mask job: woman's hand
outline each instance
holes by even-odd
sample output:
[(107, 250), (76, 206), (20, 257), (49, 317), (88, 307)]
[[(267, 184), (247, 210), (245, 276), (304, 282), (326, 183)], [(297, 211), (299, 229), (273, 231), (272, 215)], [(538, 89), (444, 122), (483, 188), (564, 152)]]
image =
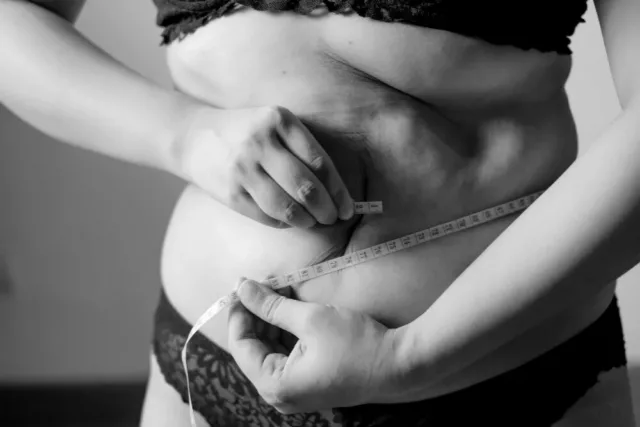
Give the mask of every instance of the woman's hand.
[(178, 143), (181, 171), (184, 178), (200, 187), (220, 202), (234, 210), (263, 224), (275, 227), (290, 226), (308, 228), (318, 223), (327, 225), (332, 224), (339, 218), (345, 220), (353, 216), (353, 201), (334, 164), (320, 144), (294, 114), (282, 107), (264, 107), (224, 110), (205, 107), (196, 109), (189, 115), (185, 130), (181, 132)]
[[(237, 290), (240, 301), (230, 307), (229, 322), (229, 349), (243, 372), (255, 386), (265, 401), (283, 413), (307, 412), (337, 407), (345, 407), (380, 401), (380, 392), (388, 392), (396, 360), (394, 330), (388, 329), (368, 316), (352, 311), (331, 306), (303, 302), (287, 298), (258, 283), (246, 279)], [(295, 335), (296, 339), (287, 333)]]

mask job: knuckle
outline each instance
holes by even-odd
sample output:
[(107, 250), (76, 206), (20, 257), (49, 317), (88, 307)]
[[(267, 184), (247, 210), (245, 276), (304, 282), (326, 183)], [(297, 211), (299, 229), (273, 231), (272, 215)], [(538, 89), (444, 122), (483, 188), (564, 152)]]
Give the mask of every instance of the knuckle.
[(238, 206), (244, 204), (247, 200), (249, 196), (247, 192), (241, 187), (232, 187), (227, 191), (226, 196), (227, 203), (232, 206)]
[(265, 147), (265, 139), (260, 134), (259, 130), (254, 130), (256, 131), (250, 133), (247, 137), (243, 139), (241, 144), (239, 144), (237, 152), (235, 157), (240, 159), (253, 158), (262, 151)]
[(265, 318), (269, 323), (273, 323), (276, 318), (278, 310), (284, 300), (284, 297), (277, 295), (272, 295), (264, 300), (262, 311), (263, 315), (264, 313)]
[(233, 173), (243, 176), (256, 169), (259, 165), (258, 160), (261, 156), (261, 153), (264, 149), (264, 144), (259, 138), (247, 138), (235, 151), (231, 156), (229, 156), (228, 163)]
[(316, 326), (320, 324), (326, 320), (325, 316), (326, 314), (323, 306), (315, 306), (311, 307), (302, 314), (298, 320), (301, 328), (308, 331), (311, 327)]
[(231, 170), (232, 172), (235, 177), (245, 177), (247, 176), (249, 171), (249, 167), (247, 163), (243, 159), (237, 158), (230, 164)]
[(281, 413), (292, 413), (295, 405), (296, 398), (290, 388), (287, 387), (278, 382), (267, 381), (257, 383), (257, 388), (259, 393), (266, 403), (273, 407)]
[(316, 172), (325, 170), (327, 166), (327, 160), (323, 157), (325, 156), (316, 156), (312, 158), (313, 159), (309, 162), (309, 166), (313, 171), (317, 171)]
[(287, 204), (283, 210), (283, 214), (284, 222), (290, 222), (294, 220), (298, 215), (299, 209), (298, 211), (297, 204), (292, 201), (288, 203)]
[(285, 411), (293, 405), (294, 398), (291, 392), (283, 387), (279, 386), (275, 387), (268, 397), (269, 397), (269, 403), (281, 412)]
[(297, 191), (298, 197), (303, 203), (313, 201), (317, 193), (317, 188), (312, 182), (308, 181), (300, 185)]

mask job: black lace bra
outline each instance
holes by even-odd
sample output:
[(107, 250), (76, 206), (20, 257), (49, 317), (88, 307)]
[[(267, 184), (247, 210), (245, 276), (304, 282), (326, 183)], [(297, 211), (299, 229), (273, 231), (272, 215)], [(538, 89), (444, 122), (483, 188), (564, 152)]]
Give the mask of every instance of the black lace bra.
[(153, 0), (158, 7), (157, 24), (163, 28), (163, 44), (168, 44), (191, 33), (211, 20), (219, 17), (240, 5), (258, 10), (277, 11), (292, 11), (302, 14), (307, 14), (324, 4), (331, 13), (343, 13), (351, 10), (363, 17), (386, 22), (398, 22), (448, 31), (471, 37), (479, 38), (494, 44), (511, 45), (524, 49), (534, 49), (544, 52), (557, 52), (561, 54), (570, 54), (570, 39), (587, 8), (587, 0), (395, 0)]

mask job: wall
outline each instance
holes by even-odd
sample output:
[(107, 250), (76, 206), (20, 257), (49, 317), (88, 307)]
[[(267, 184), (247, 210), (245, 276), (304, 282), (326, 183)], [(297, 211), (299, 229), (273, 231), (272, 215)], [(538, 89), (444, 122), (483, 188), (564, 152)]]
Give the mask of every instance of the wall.
[[(15, 285), (10, 297), (0, 295), (0, 380), (35, 381), (110, 379), (145, 375), (152, 312), (159, 285), (158, 264), (161, 241), (172, 206), (182, 184), (168, 175), (127, 165), (56, 143), (25, 125), (5, 110), (0, 111), (0, 192), (3, 207), (0, 211), (0, 256), (4, 254), (6, 274), (10, 274)], [(89, 2), (78, 24), (81, 31), (109, 52), (138, 71), (163, 84), (170, 84), (161, 49), (157, 48), (159, 30), (154, 26), (152, 1), (112, 0), (108, 2), (94, 0)], [(583, 151), (619, 111), (595, 14), (592, 6), (586, 17), (587, 23), (580, 26), (574, 39), (575, 64), (568, 87), (577, 122)], [(619, 289), (630, 363), (640, 367), (640, 267), (621, 278)], [(640, 375), (634, 372), (637, 395), (640, 402)]]
[[(0, 256), (4, 255), (5, 275), (11, 275), (13, 287), (11, 296), (0, 295), (0, 381), (66, 381), (142, 377), (146, 373), (152, 312), (159, 285), (159, 256), (163, 234), (182, 183), (166, 174), (121, 163), (57, 143), (27, 126), (5, 110), (0, 109)], [(155, 27), (152, 1), (111, 0), (107, 1), (89, 0), (78, 24), (79, 29), (99, 45), (133, 68), (159, 82), (168, 85), (169, 79), (159, 42), (159, 29)]]

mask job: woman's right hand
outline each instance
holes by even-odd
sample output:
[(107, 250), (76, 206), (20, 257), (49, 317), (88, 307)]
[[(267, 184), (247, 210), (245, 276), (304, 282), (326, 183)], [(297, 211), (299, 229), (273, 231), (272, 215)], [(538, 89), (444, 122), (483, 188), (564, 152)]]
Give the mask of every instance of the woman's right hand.
[(319, 223), (326, 225), (333, 224), (338, 218), (345, 220), (353, 217), (353, 201), (333, 162), (319, 143), (295, 115), (283, 107), (269, 106), (226, 110), (205, 107), (199, 108), (189, 113), (186, 127), (177, 140), (180, 160), (181, 175), (230, 208), (265, 225), (281, 228), (289, 226), (307, 228)]

